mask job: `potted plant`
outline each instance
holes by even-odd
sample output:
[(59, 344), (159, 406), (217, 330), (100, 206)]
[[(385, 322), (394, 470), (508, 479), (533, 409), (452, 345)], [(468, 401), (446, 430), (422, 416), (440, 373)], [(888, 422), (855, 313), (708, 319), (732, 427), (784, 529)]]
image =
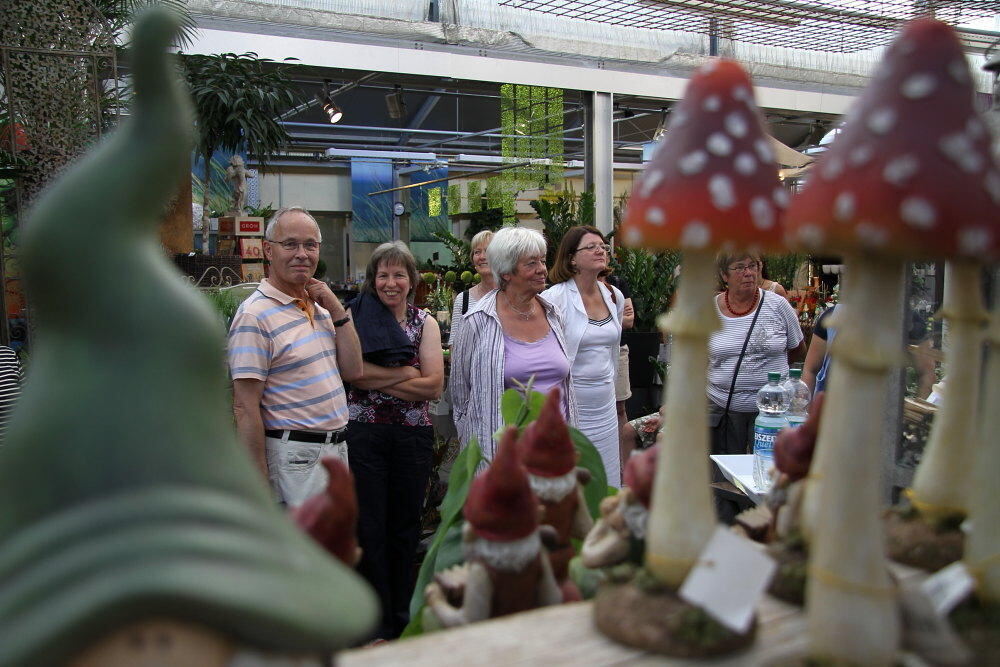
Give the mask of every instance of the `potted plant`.
[(208, 214), (212, 156), (219, 149), (237, 151), (244, 147), (263, 169), (267, 161), (289, 142), (288, 134), (278, 119), (281, 113), (294, 106), (301, 93), (289, 77), (288, 66), (257, 57), (256, 53), (207, 55), (184, 55), (183, 68), (195, 108), (196, 122), (196, 151), (205, 159), (206, 179), (203, 198), (203, 248), (208, 248), (209, 228)]

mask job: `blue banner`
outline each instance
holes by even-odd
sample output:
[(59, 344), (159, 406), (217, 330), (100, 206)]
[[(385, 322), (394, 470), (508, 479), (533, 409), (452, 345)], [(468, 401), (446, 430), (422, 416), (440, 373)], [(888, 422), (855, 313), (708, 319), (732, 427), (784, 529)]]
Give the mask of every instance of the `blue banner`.
[(372, 196), (368, 193), (393, 188), (393, 166), (391, 160), (371, 158), (351, 158), (352, 209), (352, 239), (358, 242), (383, 243), (392, 240), (393, 192)]
[[(437, 231), (450, 230), (450, 220), (448, 216), (447, 180), (427, 185), (410, 188), (410, 208), (411, 212), (409, 224), (411, 241), (437, 241), (433, 234)], [(429, 167), (411, 173), (411, 184), (440, 179), (448, 177), (448, 166), (439, 167)]]

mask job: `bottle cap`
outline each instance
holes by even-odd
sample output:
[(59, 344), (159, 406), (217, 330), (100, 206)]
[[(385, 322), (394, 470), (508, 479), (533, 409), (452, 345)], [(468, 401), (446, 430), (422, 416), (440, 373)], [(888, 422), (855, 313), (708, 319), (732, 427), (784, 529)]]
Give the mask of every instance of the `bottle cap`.
[(775, 372), (768, 372), (768, 383), (776, 383), (780, 381), (781, 377), (781, 373)]
[(802, 369), (793, 368), (789, 370), (789, 376), (794, 379), (800, 379), (802, 374)]

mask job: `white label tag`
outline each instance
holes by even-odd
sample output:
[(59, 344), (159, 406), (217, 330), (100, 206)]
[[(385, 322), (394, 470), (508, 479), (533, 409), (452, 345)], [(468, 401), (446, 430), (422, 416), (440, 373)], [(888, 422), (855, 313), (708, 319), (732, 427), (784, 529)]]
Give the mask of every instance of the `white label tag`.
[(946, 618), (954, 607), (966, 598), (973, 591), (975, 583), (973, 578), (962, 561), (956, 561), (925, 579), (921, 586), (922, 591), (931, 599), (938, 614)]
[(699, 606), (732, 631), (743, 634), (748, 630), (758, 601), (768, 585), (777, 567), (773, 559), (760, 550), (751, 542), (733, 533), (723, 526), (718, 526), (679, 590), (680, 597), (690, 603)]

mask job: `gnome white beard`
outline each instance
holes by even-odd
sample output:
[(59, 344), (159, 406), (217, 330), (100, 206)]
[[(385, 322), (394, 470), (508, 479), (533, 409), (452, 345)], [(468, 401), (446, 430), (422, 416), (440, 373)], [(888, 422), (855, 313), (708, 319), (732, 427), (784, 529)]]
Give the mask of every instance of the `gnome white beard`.
[(540, 553), (541, 543), (539, 534), (537, 530), (526, 537), (514, 540), (502, 542), (478, 538), (465, 544), (464, 553), (466, 561), (481, 560), (494, 569), (513, 572), (520, 571)]
[(542, 500), (548, 502), (557, 502), (565, 498), (567, 494), (574, 491), (577, 483), (577, 473), (575, 469), (564, 475), (556, 477), (546, 477), (528, 473), (531, 487), (535, 494)]
[(639, 501), (625, 503), (622, 512), (622, 516), (632, 535), (639, 539), (645, 538), (649, 512)]

